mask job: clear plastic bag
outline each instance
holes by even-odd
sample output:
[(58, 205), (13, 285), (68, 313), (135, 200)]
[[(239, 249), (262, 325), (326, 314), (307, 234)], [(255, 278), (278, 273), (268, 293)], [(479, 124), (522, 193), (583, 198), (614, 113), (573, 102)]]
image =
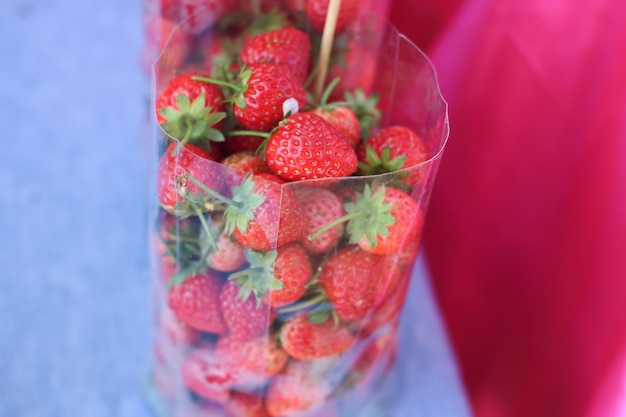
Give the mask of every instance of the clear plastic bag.
[[(358, 19), (338, 34), (337, 41), (349, 45), (341, 59), (331, 64), (329, 80), (341, 78), (334, 92), (359, 89), (365, 96), (378, 95), (377, 108), (381, 115), (370, 128), (375, 132), (398, 125), (409, 129), (420, 138), (420, 148), (409, 149), (405, 159), (420, 151), (424, 161), (410, 167), (378, 174), (297, 180), (276, 180), (274, 176), (241, 171), (221, 162), (231, 152), (222, 142), (213, 142), (211, 152), (220, 152), (220, 158), (182, 143), (160, 127), (157, 113), (154, 122), (154, 175), (152, 246), (153, 279), (157, 329), (151, 394), (156, 408), (163, 416), (245, 416), (249, 415), (292, 416), (377, 416), (376, 411), (394, 406), (389, 374), (395, 365), (399, 319), (419, 246), (424, 217), (435, 175), (448, 135), (447, 107), (439, 92), (434, 69), (424, 54), (378, 16), (362, 13)], [(216, 18), (214, 24), (181, 46), (178, 30), (190, 36), (183, 22), (170, 37), (170, 41), (153, 68), (153, 109), (157, 106), (158, 97), (172, 79), (189, 71), (215, 78), (215, 42), (225, 35)], [(376, 232), (365, 232), (371, 215), (363, 214), (374, 200), (383, 219)], [(319, 219), (333, 210), (336, 224)], [(315, 38), (314, 28), (303, 26)], [(228, 130), (219, 120), (215, 126)]]

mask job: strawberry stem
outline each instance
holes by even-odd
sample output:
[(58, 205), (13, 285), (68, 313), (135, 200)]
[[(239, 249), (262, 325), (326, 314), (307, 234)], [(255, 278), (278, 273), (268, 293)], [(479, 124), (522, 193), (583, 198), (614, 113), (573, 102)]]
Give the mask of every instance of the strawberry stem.
[(315, 305), (326, 300), (327, 300), (327, 296), (321, 291), (319, 294), (312, 298), (298, 303), (294, 303), (290, 305), (280, 308), (279, 311), (281, 313), (290, 313), (302, 310)]
[(204, 216), (204, 214), (195, 204), (192, 206), (194, 211), (199, 218), (203, 228), (205, 231), (212, 249), (217, 253), (218, 249), (217, 244), (208, 224)]
[(367, 217), (369, 214), (357, 212), (355, 213), (347, 214), (339, 218), (338, 218), (322, 227), (309, 236), (307, 239), (311, 241), (320, 236), (320, 235), (336, 226), (348, 221), (354, 218), (363, 217)]
[(179, 150), (187, 144), (191, 138), (192, 134), (194, 130), (194, 125), (192, 121), (188, 119), (187, 121), (186, 119), (186, 131), (184, 136), (181, 140), (177, 147), (172, 151), (172, 156), (176, 156)]
[(225, 197), (211, 189), (201, 182), (188, 172), (186, 172), (186, 177), (190, 180), (196, 185), (203, 191), (211, 197), (212, 197), (227, 205), (234, 205), (238, 206), (238, 203), (230, 199)]
[(228, 136), (255, 136), (259, 137), (268, 138), (270, 137), (270, 133), (266, 132), (262, 132), (250, 130), (234, 130), (227, 133), (225, 134)]
[(208, 83), (213, 84), (231, 89), (238, 92), (242, 92), (243, 90), (241, 87), (235, 84), (224, 81), (219, 80), (200, 76), (193, 76), (192, 78), (193, 80)]

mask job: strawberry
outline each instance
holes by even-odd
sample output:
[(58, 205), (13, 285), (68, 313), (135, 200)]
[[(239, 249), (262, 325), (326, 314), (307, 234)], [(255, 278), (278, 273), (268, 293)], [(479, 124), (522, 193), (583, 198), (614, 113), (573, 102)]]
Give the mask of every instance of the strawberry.
[(280, 332), (280, 336), (281, 344), (288, 354), (294, 358), (302, 360), (308, 360), (317, 359), (342, 353), (354, 346), (356, 342), (356, 338), (351, 333), (348, 328), (341, 324), (335, 322), (332, 317), (328, 317), (320, 323), (312, 323), (308, 317), (309, 316), (301, 315), (290, 320), (283, 325)]
[(310, 112), (302, 112), (286, 117), (268, 138), (265, 155), (267, 165), (273, 173), (288, 181), (307, 179), (345, 177), (355, 172), (357, 167), (356, 152), (335, 128), (319, 116)]
[[(395, 220), (386, 224), (386, 233), (369, 233), (369, 220), (359, 218), (353, 223), (348, 224), (347, 229), (352, 241), (356, 241), (362, 249), (371, 253), (383, 255), (397, 253), (405, 243), (416, 240), (421, 231), (423, 220), (422, 212), (417, 202), (407, 193), (397, 188), (380, 186), (372, 195), (371, 201), (381, 202), (377, 206), (380, 210), (375, 215), (384, 217), (388, 216)], [(349, 214), (361, 211), (360, 201), (354, 204), (346, 205), (346, 210)], [(362, 201), (369, 199), (365, 193)]]
[(396, 188), (380, 186), (372, 191), (368, 183), (361, 192), (356, 192), (354, 201), (349, 201), (344, 204), (346, 215), (324, 226), (308, 237), (310, 241), (343, 221), (347, 221), (346, 232), (350, 239), (350, 243), (357, 244), (364, 250), (373, 253), (383, 255), (397, 253), (405, 243), (416, 239), (421, 231), (422, 219), (420, 208), (417, 202), (407, 193)]
[(236, 417), (269, 417), (265, 405), (263, 397), (242, 392), (235, 392), (237, 391), (231, 393), (229, 400), (224, 405), (224, 409), (229, 416)]
[(359, 120), (351, 108), (344, 106), (325, 106), (317, 107), (311, 111), (324, 119), (340, 132), (353, 149), (357, 148), (359, 144), (361, 134)]
[(220, 175), (217, 162), (212, 164), (207, 161), (217, 161), (220, 157), (217, 147), (213, 147), (211, 152), (190, 143), (179, 149), (179, 145), (172, 141), (160, 159), (157, 170), (157, 192), (159, 201), (162, 207), (170, 213), (184, 215), (190, 213), (188, 205), (193, 198), (202, 193), (202, 189), (195, 183), (189, 180), (188, 176), (195, 178), (198, 182), (211, 189), (220, 190), (222, 185), (219, 180)]
[(264, 137), (249, 135), (228, 135), (224, 143), (224, 147), (227, 152), (231, 154), (248, 151), (252, 152), (256, 152), (266, 139)]
[[(312, 26), (318, 31), (322, 31), (326, 21), (330, 0), (306, 0), (306, 14)], [(358, 15), (360, 0), (343, 0), (340, 5), (339, 12), (336, 24), (336, 31), (339, 32), (343, 30), (355, 21)]]
[(258, 303), (254, 297), (250, 297), (244, 298), (242, 288), (233, 281), (228, 281), (224, 285), (219, 295), (219, 299), (224, 319), (232, 337), (240, 341), (244, 341), (251, 340), (267, 331), (268, 327), (272, 324), (275, 314), (271, 308), (264, 304)]
[(228, 234), (220, 233), (216, 241), (218, 251), (209, 254), (206, 261), (209, 267), (214, 270), (222, 272), (229, 272), (237, 270), (246, 264), (246, 259), (244, 249), (240, 244), (235, 242)]
[(259, 252), (247, 249), (246, 255), (250, 266), (229, 276), (229, 280), (234, 280), (242, 289), (242, 297), (246, 298), (253, 294), (265, 304), (274, 307), (281, 307), (299, 300), (306, 291), (306, 285), (312, 278), (312, 268), (307, 254), (298, 243), (290, 243), (269, 252)]
[(225, 212), (226, 220), (226, 233), (232, 233), (235, 239), (248, 248), (263, 251), (267, 251), (279, 246), (295, 241), (304, 236), (306, 224), (301, 212), (296, 195), (293, 190), (282, 186), (283, 181), (271, 174), (258, 174), (246, 177), (239, 187), (233, 187), (233, 199), (238, 201), (233, 204), (229, 205)]
[(199, 34), (215, 24), (219, 20), (228, 12), (232, 10), (233, 4), (233, 0), (180, 0), (181, 6), (181, 11), (180, 11), (183, 30), (193, 34)]
[(257, 154), (252, 151), (242, 151), (240, 152), (234, 153), (228, 156), (221, 161), (221, 164), (227, 167), (241, 171), (243, 173), (249, 173), (256, 174), (269, 173), (269, 170), (262, 155)]
[(212, 333), (220, 334), (226, 331), (227, 327), (221, 312), (219, 298), (222, 288), (222, 281), (216, 273), (209, 271), (206, 273), (187, 277), (182, 284), (174, 286), (168, 293), (168, 302), (169, 306), (176, 316), (178, 320), (196, 329)]
[(213, 346), (202, 346), (197, 348), (185, 357), (181, 365), (181, 373), (182, 379), (187, 388), (196, 394), (202, 397), (221, 404), (227, 402), (229, 398), (229, 390), (237, 381), (239, 377), (238, 368), (230, 362), (223, 361), (221, 357), (216, 354)]
[(322, 406), (331, 391), (329, 383), (320, 375), (315, 370), (314, 361), (310, 362), (290, 361), (282, 372), (275, 376), (272, 380), (268, 389), (266, 399), (267, 410), (270, 416), (278, 417), (303, 414), (313, 412)]
[[(306, 187), (306, 188), (296, 188), (296, 194), (299, 200), (302, 212), (307, 220), (307, 225), (306, 236), (309, 236), (322, 227), (333, 222), (345, 215), (341, 200), (330, 190), (319, 188)], [(311, 240), (306, 237), (300, 241), (304, 247), (309, 253), (316, 254), (322, 254), (332, 249), (343, 235), (344, 231), (344, 224), (340, 223)]]
[(248, 65), (240, 72), (236, 80), (232, 83), (204, 77), (194, 77), (195, 80), (221, 85), (235, 91), (230, 100), (233, 104), (233, 115), (244, 128), (254, 131), (267, 132), (273, 129), (283, 118), (286, 112), (295, 113), (306, 106), (306, 93), (302, 85), (286, 66), (266, 62)]
[(336, 313), (341, 320), (350, 322), (364, 317), (374, 305), (376, 298), (376, 292), (384, 258), (364, 251), (357, 246), (344, 246), (329, 256), (319, 276), (319, 284), (325, 291)]
[(360, 324), (359, 337), (365, 337), (374, 333), (384, 327), (390, 326), (393, 327), (397, 325), (407, 292), (408, 286), (410, 281), (408, 276), (405, 276), (406, 279), (400, 281), (396, 287), (387, 293), (385, 298), (381, 299), (379, 304), (376, 305), (371, 312)]
[(291, 27), (286, 27), (265, 32), (250, 38), (244, 44), (239, 55), (242, 62), (247, 65), (263, 62), (269, 62), (286, 66), (299, 82), (303, 83), (307, 77), (307, 73), (310, 49), (311, 45), (308, 35), (304, 32), (298, 29)]
[[(401, 126), (393, 126), (382, 129), (362, 143), (357, 152), (359, 160), (359, 173), (366, 175), (372, 175), (396, 171), (414, 166), (424, 162), (428, 159), (428, 155), (425, 145), (420, 137), (409, 128)], [(412, 185), (419, 179), (419, 172), (410, 175), (410, 179), (402, 179)]]
[(351, 38), (346, 45), (339, 53), (339, 57), (334, 60), (328, 72), (329, 79), (339, 78), (340, 81), (336, 89), (330, 97), (334, 100), (339, 99), (348, 91), (352, 92), (358, 90), (365, 92), (369, 92), (376, 81), (378, 64), (376, 56), (369, 44), (361, 45)]
[(186, 73), (174, 77), (166, 86), (156, 100), (157, 119), (163, 129), (174, 138), (181, 140), (183, 145), (190, 141), (201, 144), (210, 149), (209, 141), (224, 142), (224, 137), (220, 130), (222, 126), (222, 121), (225, 117), (224, 96), (218, 86), (197, 81), (192, 78), (203, 74)]
[(249, 390), (254, 387), (261, 385), (269, 378), (282, 370), (288, 361), (288, 354), (280, 346), (277, 338), (273, 336), (265, 335), (258, 336), (248, 341), (241, 341), (231, 335), (223, 335), (219, 339), (215, 347), (217, 356), (218, 354), (222, 361), (231, 363), (237, 367), (240, 374), (236, 382), (233, 386), (240, 388)]

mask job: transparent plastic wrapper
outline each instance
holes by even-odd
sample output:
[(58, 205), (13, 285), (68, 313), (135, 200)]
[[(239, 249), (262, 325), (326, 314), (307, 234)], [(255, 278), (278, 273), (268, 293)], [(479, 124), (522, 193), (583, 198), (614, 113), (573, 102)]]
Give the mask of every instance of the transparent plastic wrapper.
[[(266, 116), (253, 123), (238, 117), (256, 103), (241, 104), (242, 96), (259, 85), (253, 83), (256, 68), (282, 67), (288, 64), (241, 63), (242, 45), (227, 53), (215, 47), (255, 37), (248, 30), (257, 22), (254, 12), (241, 24), (220, 25), (230, 21), (226, 12), (181, 51), (174, 32), (153, 70), (154, 148), (154, 183), (151, 243), (156, 325), (154, 364), (149, 381), (149, 394), (157, 414), (164, 416), (274, 416), (379, 416), (394, 403), (390, 374), (395, 364), (399, 319), (419, 246), (428, 200), (448, 134), (447, 106), (439, 91), (433, 67), (426, 56), (377, 15), (361, 13), (337, 32), (325, 92), (320, 98), (311, 90), (320, 33), (306, 21), (291, 17), (288, 24), (306, 33), (310, 43), (310, 59), (301, 75), (296, 68), (274, 85), (293, 79), (309, 94), (304, 98), (278, 92), (280, 119), (266, 126)], [(359, 134), (354, 142), (339, 127), (312, 113), (333, 103), (358, 113)], [(195, 98), (179, 92), (184, 88), (179, 79), (188, 75), (205, 86)], [(375, 138), (384, 134), (401, 138), (376, 150)], [(165, 106), (163, 96), (174, 83), (179, 97)], [(349, 99), (360, 98), (375, 105), (364, 110)], [(208, 98), (218, 88), (221, 100)], [(235, 87), (242, 77), (249, 87)], [(306, 148), (309, 139), (319, 147)], [(247, 124), (260, 126), (256, 134)]]

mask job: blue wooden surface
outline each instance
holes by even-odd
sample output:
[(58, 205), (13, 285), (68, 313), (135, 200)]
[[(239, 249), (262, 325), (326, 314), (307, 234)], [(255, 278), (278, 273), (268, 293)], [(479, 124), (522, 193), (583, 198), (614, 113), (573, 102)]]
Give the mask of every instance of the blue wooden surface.
[[(139, 70), (138, 59), (142, 41), (141, 3), (137, 0), (112, 0), (104, 2), (83, 2), (68, 0), (4, 0), (0, 13), (0, 125), (5, 130), (0, 151), (0, 417), (150, 417), (140, 386), (149, 361), (151, 327), (148, 294), (148, 260), (146, 250), (147, 176), (146, 121), (148, 82)], [(402, 401), (395, 417), (462, 417), (470, 414), (421, 262), (412, 287), (410, 308), (405, 316), (401, 358)]]

